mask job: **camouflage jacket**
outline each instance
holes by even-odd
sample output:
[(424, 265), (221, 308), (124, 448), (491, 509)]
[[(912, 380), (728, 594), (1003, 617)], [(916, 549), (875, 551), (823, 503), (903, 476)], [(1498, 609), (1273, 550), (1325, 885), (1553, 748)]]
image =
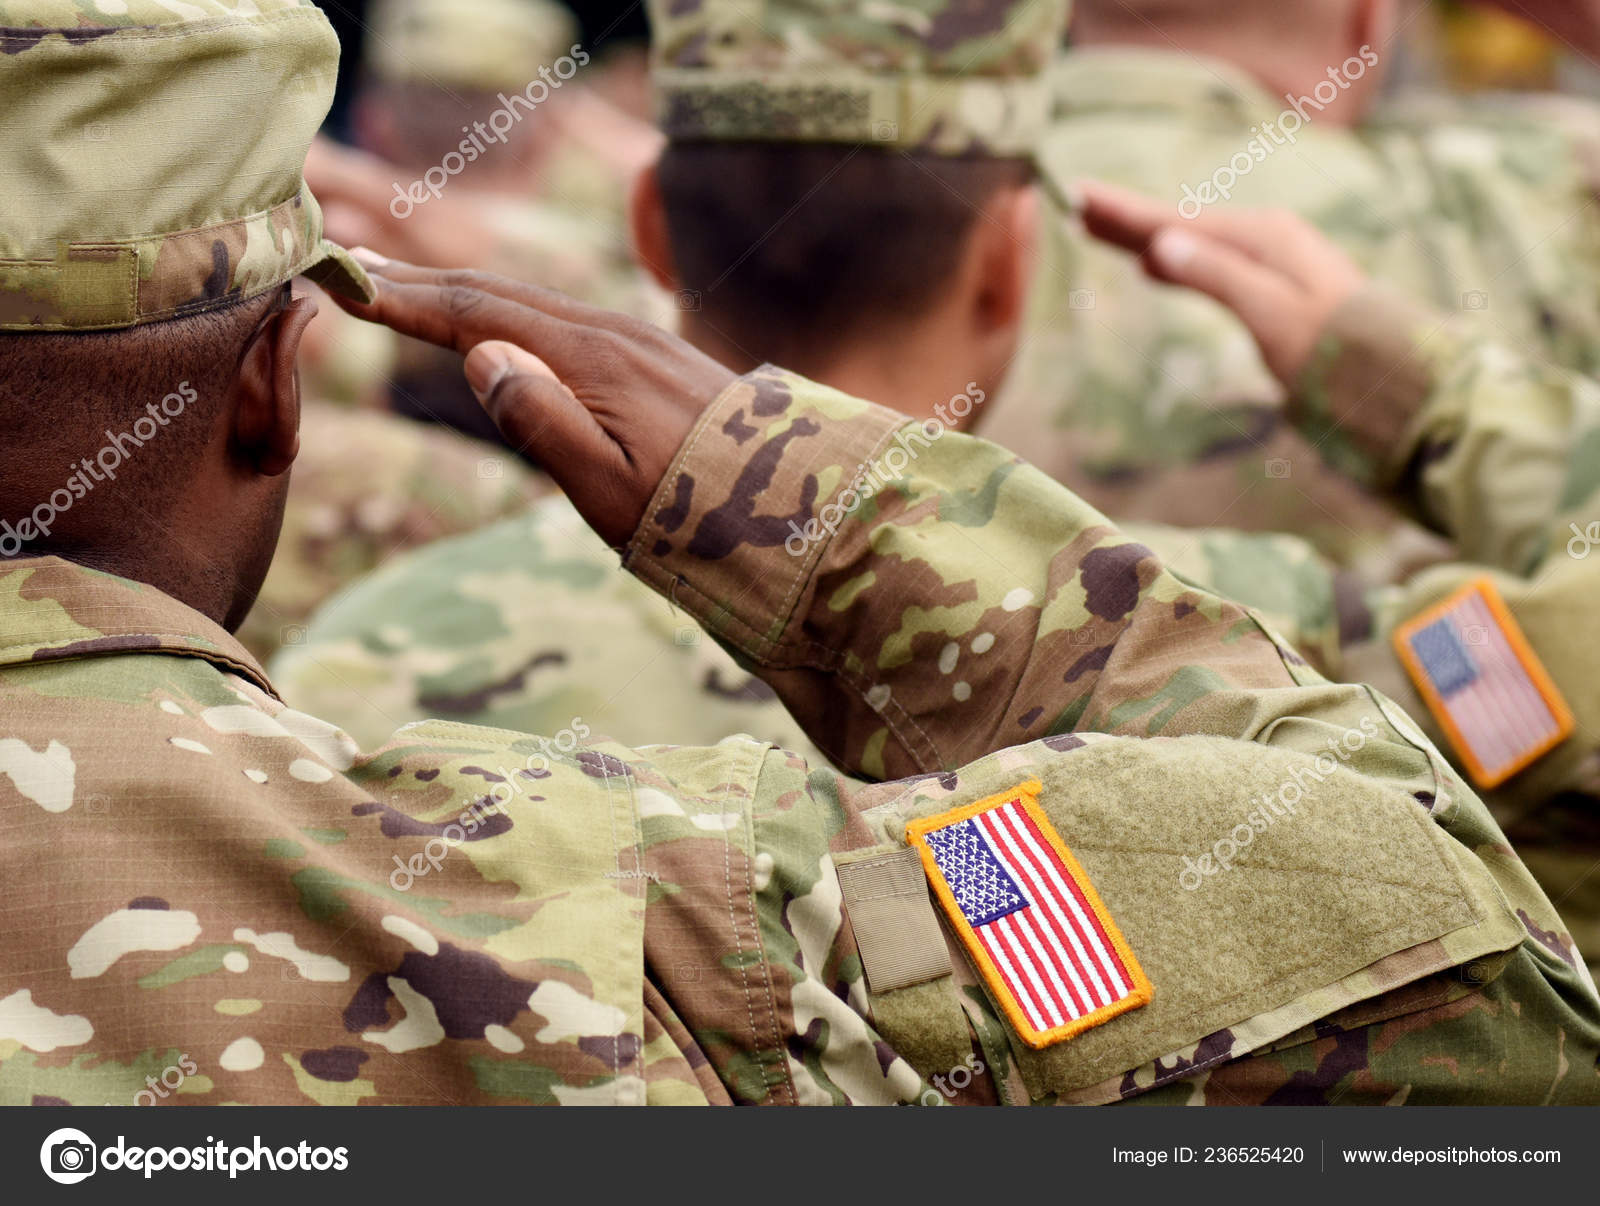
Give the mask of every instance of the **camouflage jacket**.
[(617, 554), (591, 531), (564, 496), (545, 499), (523, 514), (393, 559), (318, 611), (299, 642), (285, 647), (270, 665), (272, 680), (296, 706), (334, 721), (364, 745), (379, 743), (402, 724), (434, 717), (536, 734), (582, 725), (629, 744), (662, 743), (708, 746), (737, 731), (807, 755), (814, 751), (771, 689), (701, 631), (693, 618), (623, 571)]
[[(1274, 143), (1261, 129), (1295, 112), (1287, 98), (1270, 96), (1228, 64), (1177, 54), (1127, 49), (1069, 52), (1058, 65), (1058, 116), (1041, 153), (1044, 170), (1055, 178), (1098, 177), (1171, 201), (1176, 218), (1221, 184), (1233, 204), (1290, 207), (1334, 237), (1366, 271), (1423, 302), (1455, 314), (1463, 330), (1498, 336), (1575, 371), (1592, 372), (1600, 355), (1600, 215), (1569, 138), (1532, 120), (1375, 120), (1356, 133), (1306, 107), (1299, 133)], [(1006, 389), (979, 418), (978, 434), (1018, 449), (1116, 519), (1300, 533), (1341, 564), (1358, 568), (1368, 580), (1399, 579), (1419, 561), (1448, 555), (1445, 546), (1325, 463), (1315, 439), (1297, 431), (1284, 414), (1284, 392), (1264, 366), (1247, 331), (1229, 312), (1206, 298), (1149, 282), (1131, 259), (1086, 237), (1074, 217), (1048, 222), (1024, 339)]]
[[(709, 748), (623, 746), (573, 730), (543, 737), (437, 721), (405, 727), (367, 754), (333, 726), (281, 705), (250, 655), (216, 626), (160, 592), (52, 559), (11, 562), (0, 576), (0, 851), (15, 916), (0, 932), (0, 1101), (109, 1101), (260, 1102), (1307, 1102), (1596, 1101), (1600, 1003), (1554, 913), (1483, 808), (1399, 709), (1366, 688), (1328, 685), (1240, 608), (1185, 584), (1065, 490), (992, 444), (920, 431), (895, 415), (768, 369), (730, 386), (687, 440), (629, 547), (629, 568), (682, 606), (770, 682), (840, 770), (740, 737)], [(933, 918), (926, 883), (904, 880), (907, 821), (1027, 791), (1072, 848), (1155, 990), (1148, 1004), (1042, 1050), (1021, 1043), (964, 954)], [(921, 979), (879, 975), (885, 924), (914, 917)]]
[(303, 407), (300, 446), (275, 557), (256, 603), (237, 636), (258, 657), (265, 658), (282, 646), (299, 644), (313, 610), (338, 591), (397, 553), (444, 537), (467, 532), (521, 510), (551, 486), (501, 447), (481, 443), (444, 429), (377, 412), (358, 411), (312, 402)]

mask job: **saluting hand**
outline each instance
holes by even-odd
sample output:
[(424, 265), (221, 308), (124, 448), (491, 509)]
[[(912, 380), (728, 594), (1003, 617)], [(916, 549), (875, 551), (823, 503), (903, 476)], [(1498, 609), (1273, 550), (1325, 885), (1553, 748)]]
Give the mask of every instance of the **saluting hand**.
[(1308, 222), (1285, 210), (1213, 209), (1190, 221), (1179, 217), (1174, 210), (1138, 194), (1098, 182), (1082, 183), (1085, 225), (1093, 236), (1140, 255), (1146, 272), (1155, 279), (1203, 292), (1233, 311), (1253, 335), (1269, 368), (1286, 386), (1293, 387), (1306, 369), (1321, 335), (1336, 311), (1366, 284), (1365, 274), (1341, 249)]
[(632, 535), (657, 487), (700, 414), (736, 379), (733, 371), (653, 325), (575, 301), (554, 291), (481, 272), (419, 268), (357, 249), (353, 252), (371, 274), (379, 292), (373, 304), (340, 301), (350, 312), (413, 337), (463, 353), (468, 382), (510, 446), (538, 464), (560, 485), (586, 520), (610, 545), (621, 546)]

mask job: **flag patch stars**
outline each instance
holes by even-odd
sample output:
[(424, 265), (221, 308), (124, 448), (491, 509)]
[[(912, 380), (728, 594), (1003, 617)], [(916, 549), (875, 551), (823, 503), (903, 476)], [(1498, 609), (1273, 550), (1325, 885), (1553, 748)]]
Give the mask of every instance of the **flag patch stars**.
[(1154, 990), (1085, 873), (1037, 805), (1038, 782), (1028, 782), (1014, 790), (944, 814), (911, 822), (906, 837), (919, 851), (930, 884), (996, 1000), (1024, 1042), (1036, 1049), (1060, 1042), (1149, 1002)]
[(1475, 581), (1397, 630), (1394, 643), (1404, 666), (1478, 787), (1493, 788), (1520, 772), (1566, 739), (1573, 732), (1574, 716), (1489, 579)]

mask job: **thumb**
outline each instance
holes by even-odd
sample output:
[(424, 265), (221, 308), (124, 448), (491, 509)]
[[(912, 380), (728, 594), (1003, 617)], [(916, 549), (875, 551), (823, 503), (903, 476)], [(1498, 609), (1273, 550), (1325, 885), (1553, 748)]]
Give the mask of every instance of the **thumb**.
[(542, 359), (520, 346), (504, 341), (486, 341), (471, 348), (463, 364), (468, 383), (478, 400), (513, 449), (547, 464), (558, 463), (570, 457), (592, 459), (609, 449), (613, 442), (581, 403)]
[(643, 502), (634, 507), (621, 483), (626, 459), (617, 443), (542, 359), (514, 343), (488, 340), (471, 348), (464, 363), (467, 380), (482, 406), (496, 424), (510, 448), (544, 468), (598, 533), (614, 545), (626, 540), (636, 524)]

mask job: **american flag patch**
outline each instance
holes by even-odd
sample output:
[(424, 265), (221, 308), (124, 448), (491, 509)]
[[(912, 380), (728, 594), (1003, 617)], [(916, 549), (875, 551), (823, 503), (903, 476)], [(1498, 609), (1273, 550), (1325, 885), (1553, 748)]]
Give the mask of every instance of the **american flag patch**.
[(1011, 791), (908, 825), (907, 838), (919, 851), (927, 875), (944, 910), (1021, 1039), (1035, 1049), (1059, 1042), (1150, 1002), (1154, 990), (1085, 873), (1036, 804), (1040, 783), (1032, 780)]
[(1571, 711), (1491, 581), (1478, 578), (1437, 606), (1401, 626), (1394, 635), (1397, 652), (1418, 689), (1479, 788), (1494, 788), (1525, 768), (1570, 736), (1575, 726)]

